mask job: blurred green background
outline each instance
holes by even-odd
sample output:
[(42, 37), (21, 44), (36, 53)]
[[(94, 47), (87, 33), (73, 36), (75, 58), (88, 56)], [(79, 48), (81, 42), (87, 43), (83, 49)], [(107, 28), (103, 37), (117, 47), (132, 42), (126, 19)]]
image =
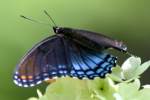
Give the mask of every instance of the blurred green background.
[[(150, 0), (0, 0), (0, 80), (1, 78), (0, 85), (0, 100), (25, 100), (29, 97), (36, 96), (36, 88), (40, 88), (43, 92), (46, 85), (43, 84), (37, 87), (33, 88), (22, 88), (15, 86), (12, 79), (12, 75), (16, 65), (24, 54), (28, 50), (36, 43), (42, 39), (50, 35), (54, 34), (51, 27), (49, 26), (39, 24), (27, 21), (19, 17), (20, 14), (44, 21), (47, 23), (51, 23), (48, 18), (44, 15), (43, 10), (47, 10), (54, 19), (58, 26), (64, 26), (85, 29), (97, 32), (101, 32), (116, 39), (124, 41), (127, 45), (130, 52), (136, 55), (141, 57), (143, 61), (149, 60), (150, 58), (150, 26)], [(150, 71), (147, 71), (142, 78), (143, 83), (150, 83), (149, 75), (148, 74)], [(128, 57), (128, 56), (118, 52), (115, 53), (119, 56), (120, 63)]]

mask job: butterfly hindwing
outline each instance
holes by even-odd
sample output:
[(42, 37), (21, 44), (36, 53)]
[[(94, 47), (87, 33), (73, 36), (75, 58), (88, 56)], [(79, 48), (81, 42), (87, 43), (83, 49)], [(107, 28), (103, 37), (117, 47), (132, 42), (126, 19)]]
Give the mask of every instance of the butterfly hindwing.
[(73, 43), (69, 46), (70, 48), (70, 53), (73, 66), (70, 74), (71, 77), (78, 77), (79, 79), (86, 78), (92, 79), (96, 77), (99, 77), (104, 78), (106, 74), (111, 72), (112, 67), (116, 65), (117, 58), (109, 54), (105, 53), (102, 51), (95, 51), (91, 49), (84, 47), (76, 43), (71, 42)]

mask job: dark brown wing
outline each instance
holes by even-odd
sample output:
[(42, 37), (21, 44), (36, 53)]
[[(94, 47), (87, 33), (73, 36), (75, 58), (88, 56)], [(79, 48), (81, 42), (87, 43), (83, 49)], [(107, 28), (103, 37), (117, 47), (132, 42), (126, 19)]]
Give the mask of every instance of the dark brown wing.
[(44, 80), (52, 79), (58, 77), (65, 76), (67, 75), (72, 77), (76, 77), (80, 79), (87, 78), (92, 79), (96, 77), (101, 77), (101, 78), (105, 77), (105, 74), (110, 73), (113, 66), (115, 66), (117, 58), (113, 56), (100, 50), (101, 51), (95, 51), (92, 49), (90, 49), (79, 44), (71, 40), (67, 39), (62, 36), (63, 37), (57, 36), (53, 36), (44, 40), (31, 49), (25, 56), (18, 65), (16, 71), (14, 75), (14, 82), (19, 86), (26, 87), (30, 87), (40, 83)]

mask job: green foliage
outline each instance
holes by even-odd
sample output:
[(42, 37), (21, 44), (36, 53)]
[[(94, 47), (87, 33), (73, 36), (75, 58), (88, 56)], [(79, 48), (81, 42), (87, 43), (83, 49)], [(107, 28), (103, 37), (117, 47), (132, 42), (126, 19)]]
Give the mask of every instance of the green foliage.
[(150, 65), (150, 61), (144, 62), (146, 63), (141, 64), (141, 59), (137, 57), (130, 57), (123, 63), (122, 67), (117, 66), (113, 69), (112, 74), (108, 75), (105, 79), (96, 78), (93, 80), (87, 80), (89, 79), (82, 80), (70, 78), (69, 77), (63, 78), (58, 79), (55, 83), (53, 83), (48, 86), (44, 95), (43, 96), (39, 90), (37, 90), (37, 91), (39, 98), (33, 97), (32, 97), (27, 100), (145, 100), (146, 98), (150, 98), (150, 85), (145, 85), (142, 89), (140, 82), (139, 77)]

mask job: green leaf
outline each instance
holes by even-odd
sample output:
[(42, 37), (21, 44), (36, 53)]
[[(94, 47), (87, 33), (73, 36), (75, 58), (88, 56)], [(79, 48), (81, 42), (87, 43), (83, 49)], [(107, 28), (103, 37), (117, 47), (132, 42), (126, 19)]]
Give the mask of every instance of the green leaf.
[(46, 90), (46, 95), (49, 100), (92, 100), (90, 92), (88, 90), (87, 83), (86, 85), (86, 80), (82, 80), (70, 78), (61, 78), (59, 79), (54, 83), (48, 86), (48, 88)]
[(70, 78), (63, 78), (59, 79), (54, 83), (48, 86), (46, 90), (46, 92), (44, 96), (39, 99), (42, 100), (47, 100), (44, 98), (47, 98), (49, 100), (114, 100), (113, 93), (117, 92), (116, 91), (116, 88), (114, 82), (109, 78), (102, 79), (98, 78), (96, 78), (93, 80), (82, 80)]
[(114, 83), (111, 79), (107, 77), (107, 78), (104, 79), (96, 78), (93, 80), (86, 81), (88, 82), (88, 87), (90, 91), (92, 91), (95, 96), (96, 97), (100, 99), (101, 100), (114, 100), (113, 93), (117, 92), (116, 91), (116, 88)]

